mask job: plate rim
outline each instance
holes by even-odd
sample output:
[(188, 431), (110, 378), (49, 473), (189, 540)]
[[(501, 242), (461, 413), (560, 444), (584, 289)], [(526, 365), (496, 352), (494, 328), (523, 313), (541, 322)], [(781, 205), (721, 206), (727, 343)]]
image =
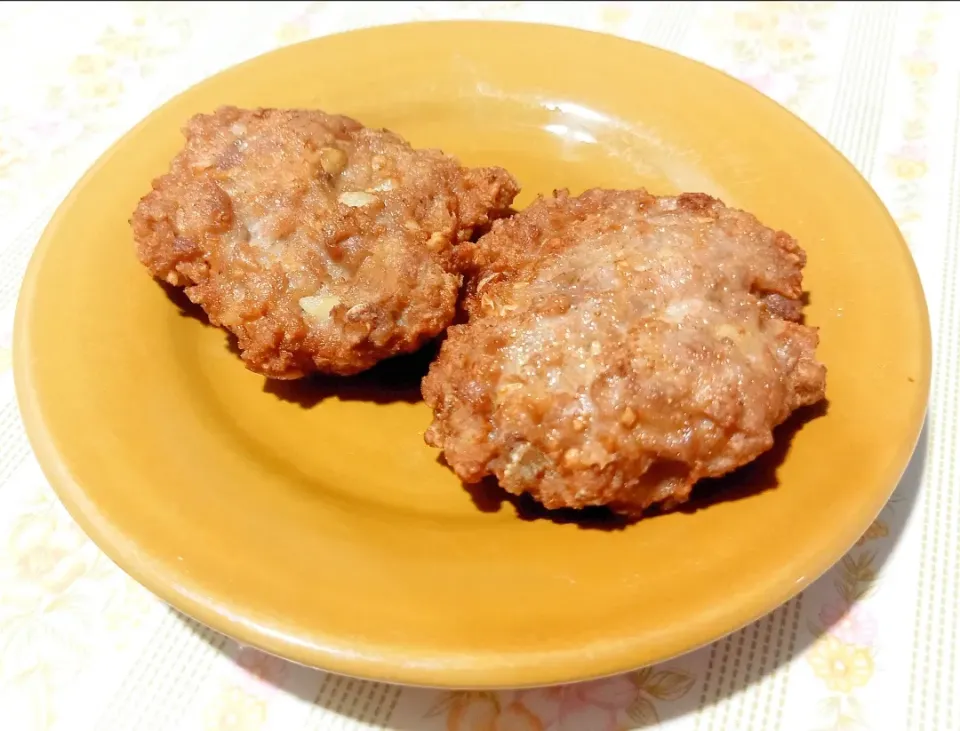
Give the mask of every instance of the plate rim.
[[(757, 621), (799, 594), (842, 558), (885, 505), (905, 473), (920, 440), (929, 402), (933, 363), (931, 322), (928, 304), (916, 261), (901, 231), (881, 198), (852, 162), (812, 126), (786, 108), (739, 79), (702, 62), (667, 49), (612, 34), (552, 23), (480, 19), (476, 20), (438, 20), (388, 23), (340, 31), (270, 50), (217, 71), (173, 95), (116, 138), (76, 182), (51, 216), (30, 256), (16, 302), (13, 335), (13, 372), (17, 401), (28, 440), (47, 481), (71, 517), (98, 548), (125, 573), (178, 612), (237, 641), (303, 665), (359, 679), (438, 689), (498, 689), (535, 687), (607, 677), (678, 657), (717, 641)], [(131, 558), (124, 549), (135, 542), (101, 518), (59, 455), (52, 432), (46, 423), (30, 365), (32, 361), (30, 330), (33, 303), (44, 261), (69, 210), (75, 205), (88, 181), (98, 174), (126, 140), (147, 125), (156, 112), (226, 72), (231, 73), (297, 47), (320, 44), (332, 38), (353, 35), (402, 33), (412, 26), (468, 29), (477, 26), (523, 26), (527, 31), (589, 36), (608, 42), (641, 46), (736, 84), (762, 104), (802, 125), (844, 163), (878, 206), (906, 259), (920, 326), (918, 336), (921, 341), (920, 370), (915, 393), (892, 464), (901, 465), (889, 489), (876, 492), (862, 523), (848, 521), (846, 530), (824, 541), (807, 562), (808, 569), (800, 580), (780, 583), (764, 593), (747, 616), (740, 604), (726, 610), (684, 648), (629, 661), (624, 651), (607, 653), (603, 659), (580, 663), (591, 668), (585, 672), (559, 672), (547, 666), (557, 661), (557, 652), (539, 654), (522, 662), (524, 682), (498, 682), (499, 669), (491, 666), (455, 669), (421, 663), (399, 666), (378, 656), (354, 654), (332, 644), (308, 648), (223, 609), (216, 598), (194, 596), (173, 577), (143, 557)]]

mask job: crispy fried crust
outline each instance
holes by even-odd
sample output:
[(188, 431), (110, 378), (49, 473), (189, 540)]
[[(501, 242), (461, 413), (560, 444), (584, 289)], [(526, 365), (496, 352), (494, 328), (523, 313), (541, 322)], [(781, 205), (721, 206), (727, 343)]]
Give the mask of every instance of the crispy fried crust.
[(562, 192), (538, 201), (512, 219), (498, 221), (479, 242), (458, 248), (456, 255), (468, 276), (464, 305), (468, 323), (452, 327), (423, 384), (423, 396), (436, 415), (425, 436), (464, 481), (473, 483), (493, 474), (511, 494), (529, 493), (549, 508), (607, 505), (622, 513), (638, 513), (654, 503), (676, 504), (687, 499), (694, 483), (702, 478), (722, 475), (756, 458), (773, 445), (772, 429), (794, 410), (824, 398), (825, 368), (815, 360), (817, 331), (800, 323), (804, 253), (789, 235), (766, 228), (753, 217), (700, 193), (657, 198), (643, 191), (591, 190), (576, 198)]
[(189, 299), (203, 307), (212, 322), (235, 333), (248, 368), (273, 378), (294, 378), (315, 371), (337, 374), (357, 373), (390, 356), (411, 351), (441, 332), (452, 320), (461, 279), (451, 260), (456, 245), (506, 210), (519, 189), (515, 180), (501, 168), (468, 169), (438, 150), (416, 150), (390, 131), (367, 129), (354, 120), (317, 111), (221, 108), (211, 115), (194, 116), (184, 130), (186, 145), (138, 206), (131, 221), (139, 257), (155, 277), (185, 289)]

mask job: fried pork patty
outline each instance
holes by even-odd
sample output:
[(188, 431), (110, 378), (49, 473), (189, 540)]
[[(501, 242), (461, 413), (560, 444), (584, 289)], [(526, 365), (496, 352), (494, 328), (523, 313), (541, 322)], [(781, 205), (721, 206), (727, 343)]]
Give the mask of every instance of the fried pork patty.
[(453, 320), (461, 277), (451, 261), (456, 244), (469, 238), (473, 230), (504, 213), (519, 189), (515, 180), (501, 168), (466, 168), (438, 150), (417, 150), (390, 131), (368, 129), (352, 119), (312, 110), (245, 110), (229, 107), (193, 117), (185, 127), (186, 146), (139, 204), (131, 220), (139, 258), (155, 277), (185, 290), (188, 297), (205, 310), (211, 322), (234, 333), (248, 368), (274, 378), (295, 378), (316, 371), (334, 374), (355, 374), (392, 355), (412, 351), (441, 332)]
[(766, 228), (753, 216), (700, 193), (658, 198), (644, 192), (593, 189), (575, 198), (562, 192), (538, 201), (513, 218), (496, 222), (488, 234), (456, 251), (468, 278), (464, 306), (468, 322), (452, 327), (421, 388), (435, 418), (425, 436), (465, 482), (473, 483), (493, 474), (510, 494), (528, 493), (549, 508), (607, 505), (617, 512), (637, 514), (657, 502), (670, 506), (686, 500), (698, 479), (723, 475), (754, 459), (773, 445), (772, 429), (798, 408), (824, 398), (825, 368), (815, 360), (817, 330), (801, 324), (803, 251), (789, 235)]

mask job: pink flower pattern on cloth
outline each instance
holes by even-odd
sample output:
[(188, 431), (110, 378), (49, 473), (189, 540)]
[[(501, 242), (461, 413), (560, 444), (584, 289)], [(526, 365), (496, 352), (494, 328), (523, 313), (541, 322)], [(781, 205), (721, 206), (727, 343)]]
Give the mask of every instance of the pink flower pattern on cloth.
[(824, 605), (819, 614), (819, 618), (826, 630), (842, 642), (862, 646), (871, 646), (876, 638), (878, 629), (876, 621), (863, 606), (857, 605), (850, 606), (839, 601)]
[(626, 710), (636, 698), (638, 691), (637, 687), (626, 675), (612, 678), (572, 685), (522, 691), (519, 696), (524, 705), (537, 715), (543, 724), (545, 731), (617, 731), (621, 712)]

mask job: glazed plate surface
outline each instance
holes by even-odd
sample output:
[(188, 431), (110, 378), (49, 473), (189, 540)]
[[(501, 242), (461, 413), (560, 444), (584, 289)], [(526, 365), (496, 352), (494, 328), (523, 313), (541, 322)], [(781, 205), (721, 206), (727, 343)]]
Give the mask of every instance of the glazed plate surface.
[[(904, 470), (921, 428), (929, 385), (930, 343), (926, 306), (914, 265), (896, 226), (863, 178), (815, 132), (759, 93), (711, 69), (666, 52), (612, 37), (553, 27), (502, 23), (430, 23), (379, 28), (324, 38), (271, 53), (209, 79), (158, 109), (103, 156), (61, 206), (36, 249), (19, 302), (15, 348), (17, 388), (29, 435), (47, 476), (76, 520), (119, 566), (178, 609), (235, 638), (299, 662), (360, 677), (432, 686), (517, 686), (578, 680), (627, 670), (693, 649), (752, 621), (790, 598), (842, 556), (876, 516)], [(524, 185), (518, 207), (555, 188), (646, 187), (653, 193), (706, 192), (794, 235), (807, 251), (808, 322), (821, 330), (820, 358), (828, 366), (827, 407), (782, 427), (775, 451), (721, 487), (706, 488), (688, 509), (623, 526), (547, 517), (488, 488), (466, 490), (422, 440), (431, 415), (418, 396), (426, 357), (413, 357), (356, 379), (274, 384), (244, 369), (223, 332), (178, 306), (136, 261), (128, 219), (136, 204), (181, 145), (180, 127), (191, 115), (224, 105), (322, 108), (395, 130), (418, 146), (437, 146), (473, 165), (503, 165)]]

